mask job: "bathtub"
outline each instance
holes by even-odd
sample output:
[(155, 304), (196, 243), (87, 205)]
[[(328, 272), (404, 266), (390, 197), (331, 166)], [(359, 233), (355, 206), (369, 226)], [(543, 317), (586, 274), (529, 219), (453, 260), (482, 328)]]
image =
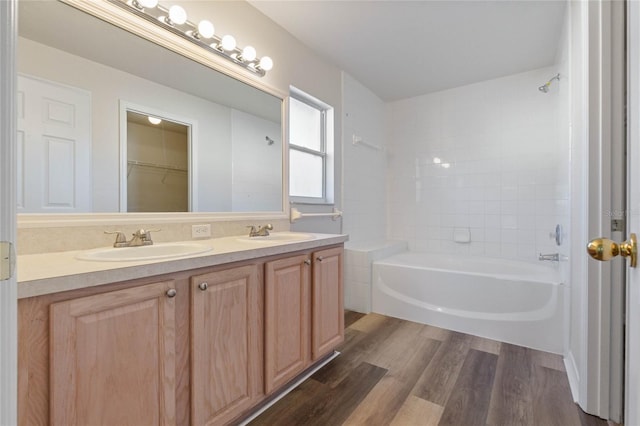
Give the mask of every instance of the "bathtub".
[(532, 348), (555, 353), (563, 353), (564, 314), (563, 285), (555, 268), (546, 264), (537, 264), (488, 258), (406, 252), (373, 262), (372, 307), (373, 312)]

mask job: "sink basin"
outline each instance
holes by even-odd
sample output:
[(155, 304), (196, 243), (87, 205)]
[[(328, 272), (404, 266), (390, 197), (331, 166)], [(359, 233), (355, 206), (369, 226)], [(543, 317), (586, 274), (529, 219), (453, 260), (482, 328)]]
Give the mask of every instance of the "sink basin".
[(200, 254), (212, 250), (212, 247), (203, 244), (195, 243), (162, 243), (146, 246), (117, 248), (111, 247), (85, 251), (75, 256), (78, 260), (98, 261), (136, 261), (164, 259)]
[(250, 237), (246, 236), (237, 238), (238, 241), (262, 244), (274, 243), (297, 242), (306, 241), (315, 239), (315, 236), (310, 234), (295, 232), (274, 232), (267, 236), (262, 236)]

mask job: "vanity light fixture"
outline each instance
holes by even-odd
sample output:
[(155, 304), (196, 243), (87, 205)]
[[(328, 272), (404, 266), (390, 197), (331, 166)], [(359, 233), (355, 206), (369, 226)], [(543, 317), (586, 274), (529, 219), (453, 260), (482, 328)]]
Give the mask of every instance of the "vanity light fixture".
[(215, 32), (215, 27), (209, 20), (203, 20), (198, 23), (197, 32), (192, 32), (192, 36), (197, 39), (203, 38), (208, 39), (212, 38)]
[(253, 61), (257, 58), (257, 53), (255, 49), (251, 46), (247, 46), (242, 50), (242, 54), (237, 58), (240, 60)]
[(234, 37), (230, 35), (224, 35), (219, 46), (222, 50), (229, 52), (233, 52), (236, 48), (236, 41)]
[(153, 8), (157, 6), (158, 4), (158, 0), (133, 0), (132, 2), (135, 7), (140, 9), (145, 8)]
[(170, 7), (168, 15), (164, 17), (165, 22), (169, 25), (184, 25), (187, 21), (187, 16), (186, 12), (182, 6), (174, 5)]
[(215, 27), (209, 20), (202, 20), (197, 25), (187, 19), (187, 12), (182, 6), (174, 5), (168, 8), (159, 4), (157, 0), (105, 0), (110, 3), (130, 12), (183, 38), (212, 53), (222, 57), (238, 65), (259, 76), (263, 76), (273, 68), (273, 61), (269, 56), (258, 57), (256, 49), (251, 46), (247, 46), (243, 49), (239, 48), (234, 37), (228, 34), (223, 37), (215, 36)]

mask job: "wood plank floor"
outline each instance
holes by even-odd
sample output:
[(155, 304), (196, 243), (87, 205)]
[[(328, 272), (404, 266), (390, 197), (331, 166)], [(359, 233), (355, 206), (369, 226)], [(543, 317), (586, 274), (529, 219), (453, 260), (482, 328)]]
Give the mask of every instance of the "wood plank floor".
[(345, 312), (345, 342), (338, 349), (342, 354), (253, 421), (251, 425), (321, 426), (340, 425), (368, 425), (419, 426), (442, 425), (469, 426), (473, 425), (562, 426), (606, 426), (608, 422), (584, 413), (572, 401), (564, 366), (560, 356), (376, 314), (365, 315), (352, 312)]

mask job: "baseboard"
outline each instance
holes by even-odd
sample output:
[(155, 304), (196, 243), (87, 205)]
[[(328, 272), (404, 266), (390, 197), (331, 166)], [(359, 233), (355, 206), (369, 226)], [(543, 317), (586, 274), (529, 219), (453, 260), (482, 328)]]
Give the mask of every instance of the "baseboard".
[(572, 352), (569, 352), (564, 358), (564, 363), (572, 395), (573, 400), (576, 404), (580, 399), (579, 388), (580, 390), (579, 381), (579, 376), (577, 366), (574, 358)]

